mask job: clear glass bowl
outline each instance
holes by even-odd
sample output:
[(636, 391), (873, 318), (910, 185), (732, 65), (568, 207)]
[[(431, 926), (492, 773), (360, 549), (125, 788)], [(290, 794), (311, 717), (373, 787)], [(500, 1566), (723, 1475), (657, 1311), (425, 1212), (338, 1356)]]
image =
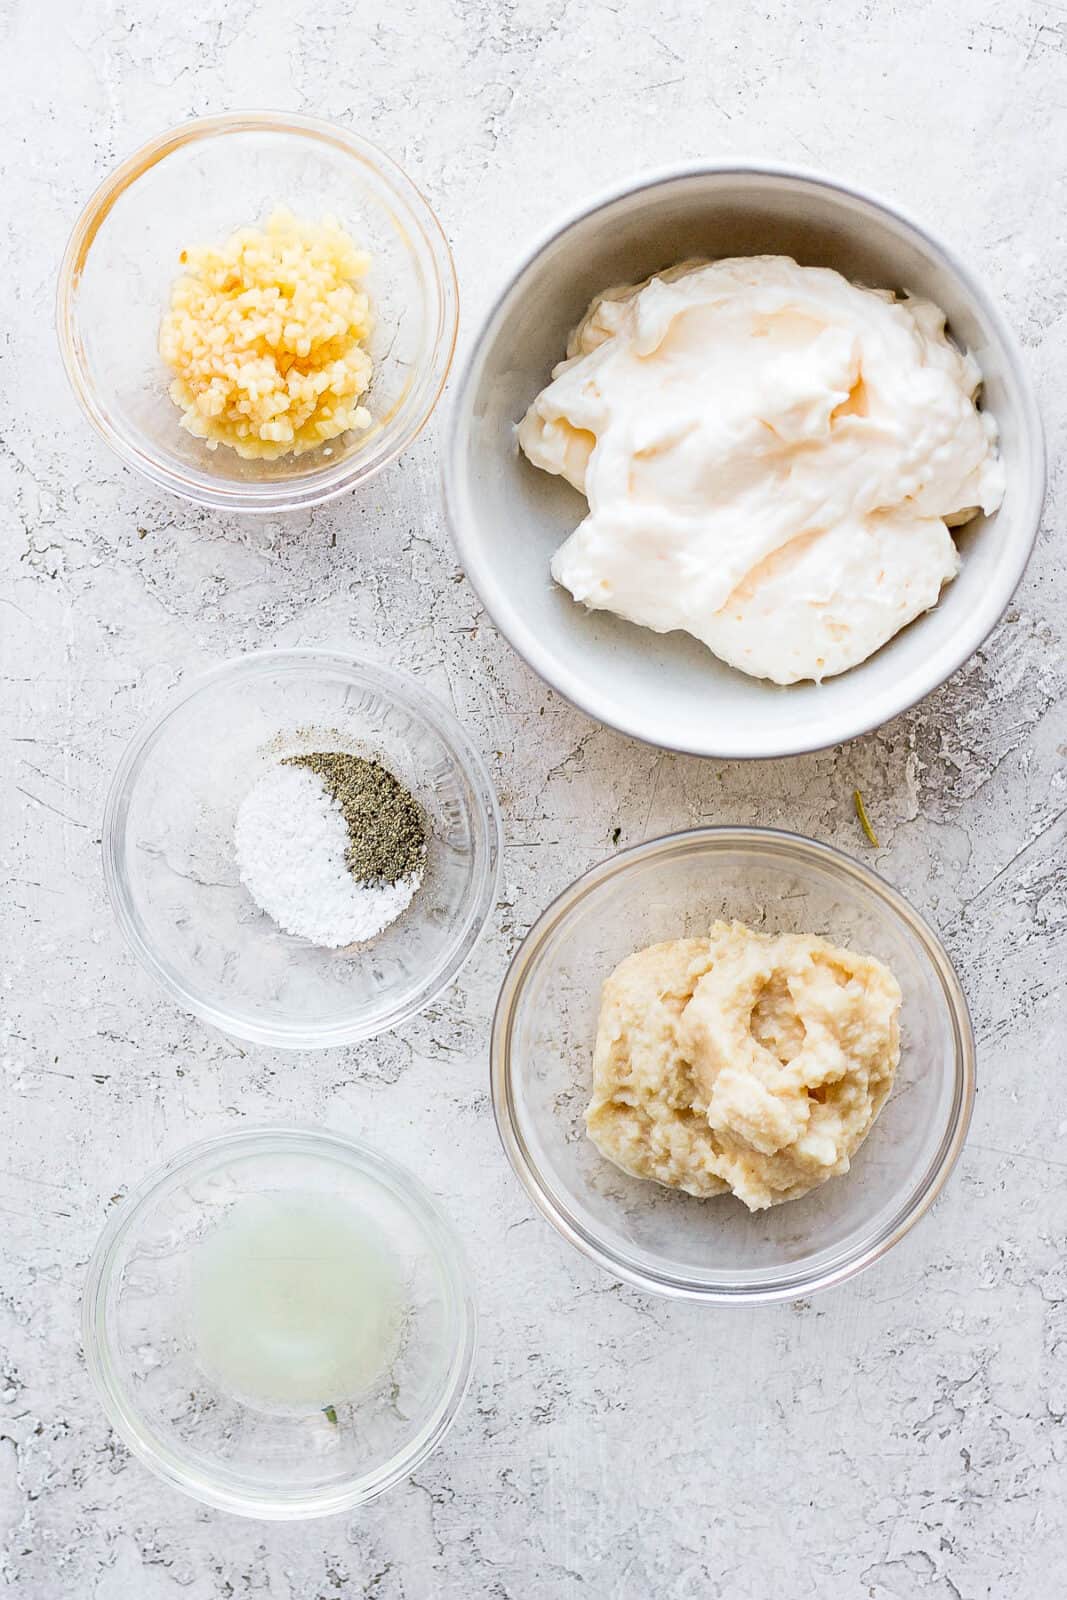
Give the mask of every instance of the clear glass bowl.
[[(125, 161), (95, 192), (74, 228), (61, 266), (57, 306), (59, 343), (69, 379), (92, 424), (120, 455), (157, 485), (204, 506), (240, 511), (267, 512), (305, 507), (331, 499), (372, 476), (412, 442), (435, 407), (451, 362), (457, 330), (458, 298), (454, 266), (442, 228), (425, 198), (392, 159), (352, 132), (326, 122), (288, 114), (245, 112), (190, 121), (156, 137)], [(311, 453), (273, 461), (243, 460), (223, 445), (213, 451), (179, 426), (180, 413), (167, 394), (170, 375), (158, 351), (159, 328), (185, 247), (222, 241), (240, 225), (262, 223), (279, 203), (311, 221), (331, 212), (373, 258), (366, 282), (377, 320), (369, 348), (376, 369), (366, 402), (376, 421), (369, 432), (345, 435)]]
[[(266, 1519), (295, 1519), (342, 1512), (384, 1491), (407, 1475), (441, 1442), (467, 1390), (475, 1348), (476, 1317), (459, 1240), (425, 1188), (406, 1170), (353, 1140), (328, 1132), (283, 1128), (230, 1133), (192, 1146), (134, 1189), (113, 1212), (92, 1256), (83, 1305), (83, 1337), (88, 1367), (110, 1421), (131, 1450), (158, 1475), (197, 1499), (232, 1512)], [(191, 1323), (190, 1285), (198, 1247), (240, 1200), (295, 1192), (326, 1197), (355, 1211), (399, 1267), (403, 1305), (398, 1342), (385, 1373), (357, 1401), (267, 1411), (225, 1392), (201, 1367)]]
[[(492, 1091), (499, 1132), (511, 1164), (539, 1209), (564, 1237), (613, 1274), (648, 1291), (720, 1303), (772, 1301), (802, 1296), (848, 1278), (884, 1254), (929, 1209), (961, 1150), (971, 1113), (975, 1082), (974, 1043), (966, 1002), (952, 966), (936, 935), (894, 890), (869, 870), (828, 846), (774, 830), (722, 827), (672, 834), (625, 851), (582, 876), (544, 912), (519, 949), (501, 990), (492, 1035)], [(607, 1161), (585, 1136), (583, 1114), (591, 1092), (591, 1064), (602, 983), (622, 957), (652, 942), (700, 933), (719, 917), (740, 920), (760, 930), (814, 933), (880, 958), (890, 966), (903, 989), (901, 1059), (891, 1096), (846, 1173), (802, 1198), (753, 1215), (730, 1195), (703, 1201), (629, 1176)]]
[[(189, 683), (135, 736), (118, 765), (107, 801), (103, 829), (104, 875), (117, 919), (139, 959), (184, 1007), (229, 1034), (261, 1044), (298, 1049), (343, 1045), (393, 1027), (421, 1008), (452, 981), (471, 952), (495, 903), (501, 856), (500, 822), (491, 780), (477, 751), (452, 715), (415, 682), (382, 667), (327, 651), (279, 649), (232, 660)], [(236, 808), (264, 770), (287, 755), (326, 747), (379, 759), (407, 786), (422, 807), (428, 833), (425, 875), (407, 911), (372, 941), (340, 950), (325, 949), (285, 933), (255, 904), (239, 880), (232, 844)]]

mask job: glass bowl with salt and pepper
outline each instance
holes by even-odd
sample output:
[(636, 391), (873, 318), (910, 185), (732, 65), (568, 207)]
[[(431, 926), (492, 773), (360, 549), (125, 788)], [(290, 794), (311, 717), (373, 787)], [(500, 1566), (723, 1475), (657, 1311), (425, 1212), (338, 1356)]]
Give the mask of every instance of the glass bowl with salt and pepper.
[(182, 1005), (235, 1037), (295, 1049), (346, 1044), (395, 1025), (425, 1005), (454, 978), (474, 946), (495, 900), (500, 858), (500, 827), (493, 787), (480, 757), (453, 716), (418, 684), (386, 668), (331, 652), (288, 650), (257, 653), (225, 664), (186, 686), (135, 736), (121, 761), (107, 802), (104, 831), (105, 876), (117, 917), (137, 956)]

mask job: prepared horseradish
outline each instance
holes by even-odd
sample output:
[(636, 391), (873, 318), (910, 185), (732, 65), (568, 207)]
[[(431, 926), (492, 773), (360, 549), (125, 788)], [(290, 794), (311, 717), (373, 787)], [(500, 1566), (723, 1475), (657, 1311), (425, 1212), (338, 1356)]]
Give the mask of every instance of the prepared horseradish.
[(340, 948), (375, 937), (409, 906), (422, 881), (426, 855), (426, 830), (422, 811), (407, 787), (378, 762), (340, 751), (320, 751), (287, 757), (269, 768), (250, 790), (238, 810), (235, 826), (235, 852), (240, 878), (257, 904), (285, 931), (327, 948)]
[(593, 1064), (594, 1095), (585, 1115), (588, 1134), (603, 1155), (627, 1172), (704, 1198), (730, 1191), (754, 1211), (796, 1198), (847, 1170), (888, 1096), (899, 1059), (901, 990), (882, 962), (804, 934), (765, 935), (738, 923), (717, 922), (707, 937), (671, 940), (639, 950), (619, 963), (604, 985)]
[(183, 275), (176, 282), (160, 329), (159, 352), (174, 374), (169, 393), (182, 412), (181, 426), (214, 449), (221, 443), (245, 458), (272, 459), (313, 450), (351, 429), (368, 430), (373, 418), (362, 402), (374, 370), (365, 344), (374, 326), (368, 298), (361, 285), (371, 261), (331, 216), (317, 223), (300, 221), (281, 207), (273, 212), (264, 228), (243, 227), (222, 244), (182, 251)]

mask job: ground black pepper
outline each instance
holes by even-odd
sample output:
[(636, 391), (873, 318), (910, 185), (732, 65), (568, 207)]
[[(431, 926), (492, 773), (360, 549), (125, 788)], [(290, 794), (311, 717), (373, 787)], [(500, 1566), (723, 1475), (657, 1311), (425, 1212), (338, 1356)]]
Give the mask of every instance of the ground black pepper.
[(405, 786), (378, 762), (343, 752), (319, 752), (287, 757), (282, 764), (305, 767), (319, 777), (342, 811), (350, 839), (345, 864), (359, 882), (392, 884), (420, 869), (425, 859), (425, 827), (420, 807)]

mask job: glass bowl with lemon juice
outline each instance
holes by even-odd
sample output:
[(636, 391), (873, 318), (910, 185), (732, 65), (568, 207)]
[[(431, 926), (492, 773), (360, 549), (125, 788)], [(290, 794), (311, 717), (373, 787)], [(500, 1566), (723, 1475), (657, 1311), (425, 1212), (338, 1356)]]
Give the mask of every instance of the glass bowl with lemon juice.
[(84, 1340), (89, 1369), (112, 1424), (133, 1452), (158, 1475), (205, 1503), (259, 1518), (294, 1519), (340, 1512), (373, 1497), (409, 1473), (443, 1438), (466, 1391), (474, 1352), (475, 1314), (459, 1240), (423, 1185), (397, 1164), (347, 1136), (285, 1127), (221, 1135), (183, 1152), (131, 1192), (112, 1214), (92, 1258), (84, 1305)]

